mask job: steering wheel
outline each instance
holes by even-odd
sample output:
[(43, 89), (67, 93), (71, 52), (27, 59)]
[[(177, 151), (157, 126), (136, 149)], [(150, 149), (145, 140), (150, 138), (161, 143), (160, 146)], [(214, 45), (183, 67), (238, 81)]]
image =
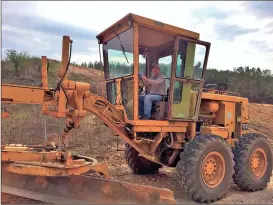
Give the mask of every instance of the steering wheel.
[(141, 75), (139, 74), (138, 74), (139, 88), (139, 95), (141, 95), (145, 86), (144, 82)]

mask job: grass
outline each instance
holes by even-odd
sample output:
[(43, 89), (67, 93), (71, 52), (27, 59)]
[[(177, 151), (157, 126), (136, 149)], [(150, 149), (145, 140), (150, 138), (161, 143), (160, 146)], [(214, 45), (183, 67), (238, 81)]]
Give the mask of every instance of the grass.
[[(43, 143), (44, 135), (44, 117), (42, 114), (42, 107), (39, 105), (18, 105), (14, 104), (4, 105), (1, 106), (6, 108), (10, 114), (10, 118), (2, 119), (2, 137), (1, 139), (3, 144), (8, 143), (20, 143), (35, 144), (39, 144)], [(57, 121), (57, 119), (49, 119), (48, 122), (48, 132), (57, 132), (55, 124)]]
[[(44, 135), (45, 117), (42, 113), (42, 107), (39, 105), (20, 105), (11, 104), (3, 106), (10, 112), (10, 117), (2, 120), (2, 144), (44, 144)], [(116, 139), (108, 129), (97, 117), (90, 113), (88, 113), (81, 123), (80, 128), (72, 130), (68, 139), (69, 147), (72, 148), (68, 149), (74, 153), (82, 154), (90, 156), (96, 156), (101, 155), (107, 151), (111, 147), (115, 144)], [(59, 133), (60, 127), (60, 119), (55, 118), (47, 116), (47, 133), (50, 140), (55, 141)], [(61, 121), (64, 123), (64, 120)]]
[(68, 76), (68, 79), (78, 82), (80, 82), (91, 83), (89, 82), (93, 79), (92, 78), (87, 76), (83, 74), (70, 72)]

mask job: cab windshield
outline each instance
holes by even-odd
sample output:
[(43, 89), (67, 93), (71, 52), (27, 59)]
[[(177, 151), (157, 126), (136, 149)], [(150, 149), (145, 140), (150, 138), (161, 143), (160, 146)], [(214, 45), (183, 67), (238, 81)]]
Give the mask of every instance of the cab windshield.
[(117, 35), (113, 38), (104, 44), (103, 47), (104, 59), (106, 60), (105, 65), (105, 76), (106, 80), (117, 78), (125, 76), (132, 75), (133, 73), (133, 28), (130, 28), (124, 32)]

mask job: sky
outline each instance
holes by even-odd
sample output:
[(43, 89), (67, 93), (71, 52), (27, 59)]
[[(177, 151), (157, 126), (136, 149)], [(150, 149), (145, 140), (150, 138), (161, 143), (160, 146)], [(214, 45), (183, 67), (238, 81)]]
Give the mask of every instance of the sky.
[(4, 54), (6, 49), (14, 49), (18, 51), (28, 51), (31, 55), (40, 56), (45, 55), (49, 58), (60, 60), (61, 56), (62, 36), (67, 35), (73, 39), (73, 44), (71, 62), (80, 62), (99, 61), (99, 53), (96, 35), (129, 13), (132, 13), (196, 32), (200, 33), (200, 40), (211, 42), (211, 46), (208, 64), (208, 68), (215, 68), (221, 70), (231, 70), (235, 67), (243, 66), (258, 67), (262, 69), (270, 69), (273, 73), (273, 1), (248, 1), (244, 2), (230, 1), (221, 1), (217, 2), (201, 1), (179, 1), (158, 2), (152, 1), (134, 1), (130, 2), (122, 1), (111, 2), (103, 1), (98, 2), (90, 1), (20, 1), (2, 1), (2, 58), (6, 57)]

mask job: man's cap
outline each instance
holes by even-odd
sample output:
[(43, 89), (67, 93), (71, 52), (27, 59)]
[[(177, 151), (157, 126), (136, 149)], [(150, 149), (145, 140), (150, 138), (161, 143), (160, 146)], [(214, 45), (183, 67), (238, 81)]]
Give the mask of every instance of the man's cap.
[(155, 67), (160, 68), (158, 64), (159, 63), (153, 63), (151, 66), (151, 68)]

